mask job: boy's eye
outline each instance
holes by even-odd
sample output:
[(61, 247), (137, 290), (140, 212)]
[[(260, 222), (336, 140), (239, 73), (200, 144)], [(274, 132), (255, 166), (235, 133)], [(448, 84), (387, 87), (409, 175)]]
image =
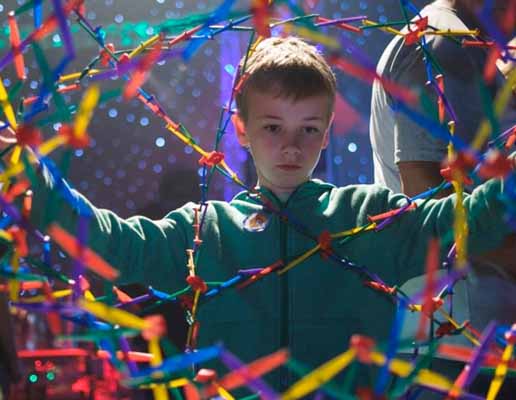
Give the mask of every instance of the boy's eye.
[(275, 124), (269, 124), (264, 126), (264, 130), (270, 133), (279, 133), (280, 129), (280, 126)]
[(309, 134), (318, 134), (320, 132), (319, 128), (318, 128), (314, 126), (305, 126), (307, 127), (303, 127), (303, 132)]

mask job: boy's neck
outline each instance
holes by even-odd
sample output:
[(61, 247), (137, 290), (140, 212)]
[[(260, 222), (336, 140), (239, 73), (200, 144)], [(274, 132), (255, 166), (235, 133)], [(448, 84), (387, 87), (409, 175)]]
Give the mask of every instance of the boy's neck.
[(285, 204), (296, 190), (305, 183), (309, 181), (309, 180), (306, 181), (293, 188), (284, 188), (272, 187), (269, 185), (264, 185), (260, 184), (260, 181), (257, 182), (256, 187), (258, 189), (265, 189), (273, 194), (281, 203)]
[(282, 192), (272, 191), (277, 198), (283, 203), (286, 203), (290, 197), (293, 192), (294, 191)]
[(270, 192), (282, 203), (286, 203), (290, 196), (294, 191), (295, 190), (279, 190), (271, 188), (267, 186), (262, 185), (258, 182), (256, 185), (255, 189), (265, 189)]

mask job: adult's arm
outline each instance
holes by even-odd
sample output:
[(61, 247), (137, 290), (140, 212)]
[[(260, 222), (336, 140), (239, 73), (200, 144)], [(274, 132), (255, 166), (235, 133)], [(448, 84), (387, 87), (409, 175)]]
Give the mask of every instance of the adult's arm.
[[(439, 162), (427, 161), (405, 161), (403, 162), (398, 162), (399, 171), (401, 183), (401, 188), (402, 192), (410, 197), (413, 197), (430, 189), (439, 185), (443, 179), (439, 172), (441, 167)], [(449, 190), (448, 192), (441, 194), (449, 194)]]

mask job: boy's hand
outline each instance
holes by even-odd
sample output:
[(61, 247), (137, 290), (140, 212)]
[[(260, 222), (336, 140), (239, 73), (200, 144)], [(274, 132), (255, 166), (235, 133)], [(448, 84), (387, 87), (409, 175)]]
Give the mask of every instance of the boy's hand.
[[(3, 129), (0, 132), (0, 151), (6, 148), (8, 145), (16, 143), (17, 140), (15, 131), (8, 125)], [(1, 122), (0, 120), (0, 124), (3, 124), (2, 120)]]
[[(8, 125), (7, 125), (2, 121), (0, 121), (0, 126), (5, 125), (7, 126), (4, 129), (0, 130), (0, 153), (4, 151), (7, 147), (16, 143), (17, 143), (16, 132)], [(4, 154), (2, 158), (4, 165), (9, 165), (8, 154)]]
[(516, 152), (514, 152), (508, 156), (508, 159), (512, 161), (512, 169), (515, 170), (516, 170)]

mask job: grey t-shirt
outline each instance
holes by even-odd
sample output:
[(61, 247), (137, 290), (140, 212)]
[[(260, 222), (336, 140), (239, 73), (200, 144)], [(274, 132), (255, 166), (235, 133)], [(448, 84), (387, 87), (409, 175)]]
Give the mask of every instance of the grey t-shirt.
[[(378, 80), (373, 83), (371, 107), (370, 135), (373, 152), (375, 183), (383, 184), (396, 192), (401, 192), (399, 172), (396, 164), (401, 161), (440, 161), (444, 159), (447, 149), (447, 143), (435, 138), (424, 129), (400, 113), (394, 113), (391, 108), (393, 100)], [(480, 94), (478, 80), (482, 74), (486, 54), (484, 50), (472, 47), (464, 48), (443, 36), (426, 35), (428, 49), (443, 70), (445, 93), (457, 116), (456, 127), (456, 134), (469, 143), (475, 134), (484, 114)], [(388, 45), (378, 63), (377, 70), (378, 74), (418, 93), (424, 92), (435, 105), (437, 101), (437, 96), (431, 87), (426, 86), (427, 78), (423, 57), (423, 49), (417, 44), (405, 46), (403, 36), (396, 36)], [(421, 14), (428, 17), (429, 25), (441, 30), (467, 30), (468, 28), (445, 2), (437, 1), (422, 9)], [(438, 72), (434, 69), (434, 77)], [(402, 32), (408, 32), (405, 27)], [(494, 86), (491, 91), (494, 96)], [(417, 106), (419, 112), (424, 112)]]
[[(396, 192), (401, 192), (400, 178), (397, 163), (401, 161), (442, 161), (447, 153), (447, 143), (435, 138), (424, 129), (400, 113), (394, 113), (391, 108), (394, 100), (383, 88), (379, 81), (373, 83), (371, 107), (370, 135), (373, 154), (375, 183), (381, 184)], [(443, 70), (445, 93), (457, 116), (456, 134), (469, 143), (474, 136), (484, 115), (478, 81), (482, 75), (486, 54), (484, 50), (477, 48), (463, 48), (445, 37), (426, 35), (428, 48)], [(469, 319), (474, 327), (481, 329), (492, 319), (507, 323), (512, 322), (516, 307), (516, 299), (501, 296), (501, 292), (514, 292), (514, 282), (496, 266), (476, 266), (472, 274), (456, 286), (454, 301), (454, 317), (459, 322)], [(434, 90), (425, 85), (427, 78), (423, 58), (423, 51), (419, 45), (406, 46), (402, 36), (395, 36), (388, 45), (380, 58), (377, 69), (379, 75), (418, 92), (424, 91), (436, 105), (437, 99)], [(428, 17), (429, 25), (438, 29), (463, 30), (469, 29), (446, 2), (436, 1), (421, 10), (421, 14)], [(420, 317), (419, 313), (408, 313), (403, 330), (403, 338), (414, 337)], [(421, 276), (407, 282), (402, 289), (410, 294), (418, 292), (424, 287), (425, 277)], [(462, 336), (447, 338), (448, 342), (463, 344), (468, 343)], [(507, 117), (502, 126), (514, 125), (516, 119)], [(495, 94), (496, 85), (488, 90)], [(503, 79), (500, 74), (497, 85)]]

